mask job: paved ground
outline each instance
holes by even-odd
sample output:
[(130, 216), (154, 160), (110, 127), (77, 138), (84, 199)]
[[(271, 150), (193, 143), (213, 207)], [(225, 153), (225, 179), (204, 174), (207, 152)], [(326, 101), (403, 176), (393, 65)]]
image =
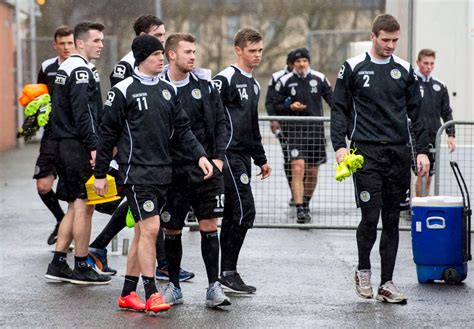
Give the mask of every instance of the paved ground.
[[(362, 300), (355, 295), (350, 275), (356, 263), (355, 231), (265, 229), (255, 229), (250, 232), (241, 256), (240, 271), (247, 282), (257, 286), (258, 292), (254, 296), (246, 297), (231, 296), (232, 306), (221, 310), (208, 310), (204, 305), (206, 278), (200, 254), (200, 233), (186, 231), (184, 235), (184, 266), (196, 272), (196, 278), (182, 286), (185, 300), (184, 304), (156, 317), (121, 311), (116, 308), (116, 300), (121, 289), (126, 258), (118, 254), (110, 256), (110, 263), (120, 271), (110, 285), (99, 287), (78, 287), (73, 285), (47, 283), (43, 276), (52, 255), (45, 241), (53, 225), (53, 220), (36, 195), (33, 182), (30, 177), (38, 145), (28, 145), (23, 149), (0, 154), (0, 302), (0, 327), (86, 327), (109, 328), (150, 327), (176, 328), (299, 327), (470, 327), (474, 326), (473, 310), (474, 302), (474, 276), (470, 275), (462, 285), (450, 286), (440, 283), (425, 285), (418, 284), (412, 258), (410, 232), (402, 232), (395, 278), (398, 285), (409, 297), (408, 305), (384, 305), (373, 300)], [(373, 251), (374, 286), (380, 272), (377, 249)], [(94, 218), (94, 234), (100, 230), (107, 218), (99, 215)], [(131, 230), (120, 233), (119, 243), (130, 236)]]

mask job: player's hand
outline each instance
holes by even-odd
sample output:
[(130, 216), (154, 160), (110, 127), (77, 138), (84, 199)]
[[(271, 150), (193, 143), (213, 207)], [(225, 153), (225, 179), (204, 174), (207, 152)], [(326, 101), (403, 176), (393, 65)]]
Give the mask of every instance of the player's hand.
[(298, 101), (293, 102), (290, 106), (290, 109), (293, 111), (298, 112), (303, 110), (306, 109), (307, 106), (303, 104)]
[(337, 164), (338, 164), (343, 161), (344, 157), (348, 154), (348, 152), (347, 148), (339, 148), (336, 152), (336, 158)]
[(93, 169), (95, 167), (96, 157), (96, 150), (92, 150), (94, 151), (90, 151), (90, 155), (91, 159), (90, 158), (90, 163)]
[(93, 186), (94, 192), (98, 195), (102, 197), (104, 197), (108, 190), (107, 178), (103, 178), (99, 179), (95, 178), (94, 181)]
[(212, 159), (212, 160), (216, 166), (221, 172), (223, 171), (223, 167), (224, 163), (222, 160), (216, 159)]
[(425, 176), (429, 174), (430, 166), (430, 162), (428, 156), (425, 154), (418, 154), (417, 157), (417, 164), (418, 174), (422, 176)]
[(205, 180), (211, 177), (213, 173), (213, 167), (212, 165), (206, 157), (202, 157), (200, 158), (199, 159), (199, 166), (203, 172), (205, 176), (204, 175), (204, 180)]
[(279, 121), (271, 121), (270, 126), (272, 132), (274, 135), (279, 128), (280, 130), (280, 125)]
[(456, 147), (455, 137), (449, 136), (447, 140), (448, 145), (449, 153), (451, 153), (455, 151)]
[(261, 180), (265, 179), (271, 175), (272, 168), (271, 167), (269, 164), (265, 164), (260, 167), (261, 169), (260, 173), (257, 174), (257, 176), (261, 176)]

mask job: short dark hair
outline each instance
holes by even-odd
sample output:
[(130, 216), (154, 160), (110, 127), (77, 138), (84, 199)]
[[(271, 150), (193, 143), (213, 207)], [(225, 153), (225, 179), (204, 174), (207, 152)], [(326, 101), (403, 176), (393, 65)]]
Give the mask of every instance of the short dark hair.
[(58, 37), (64, 37), (75, 34), (74, 33), (74, 31), (69, 26), (65, 25), (60, 25), (56, 30), (54, 34), (54, 40), (55, 42)]
[(163, 21), (159, 18), (153, 15), (142, 15), (136, 19), (133, 25), (133, 28), (137, 37), (142, 32), (146, 34), (148, 34), (153, 26), (159, 26), (164, 25)]
[(74, 39), (75, 41), (79, 39), (83, 40), (85, 34), (88, 34), (90, 30), (95, 30), (100, 31), (100, 32), (104, 30), (104, 25), (100, 23), (96, 22), (85, 21), (77, 24), (74, 29)]
[(387, 14), (381, 14), (377, 16), (376, 16), (372, 24), (372, 31), (375, 35), (377, 38), (379, 33), (382, 30), (388, 32), (395, 32), (400, 30), (400, 26), (398, 22), (394, 16)]
[(421, 50), (420, 50), (418, 54), (418, 60), (419, 62), (422, 58), (423, 57), (432, 57), (436, 58), (436, 53), (435, 51), (431, 49), (426, 48)]
[(168, 52), (172, 50), (176, 52), (176, 50), (180, 41), (183, 41), (193, 43), (197, 40), (196, 39), (194, 35), (187, 33), (173, 33), (166, 39), (165, 46), (165, 55), (168, 61), (169, 61), (169, 59)]
[(246, 28), (239, 30), (236, 34), (234, 38), (234, 46), (238, 46), (242, 49), (249, 43), (256, 43), (262, 41), (263, 39), (259, 32), (255, 30), (247, 28)]

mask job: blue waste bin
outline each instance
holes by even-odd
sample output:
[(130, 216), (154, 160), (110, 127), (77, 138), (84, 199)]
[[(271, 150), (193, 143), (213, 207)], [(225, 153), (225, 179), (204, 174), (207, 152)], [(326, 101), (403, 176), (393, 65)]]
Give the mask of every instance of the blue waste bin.
[(464, 280), (467, 275), (467, 261), (465, 257), (466, 243), (465, 237), (466, 228), (463, 216), (464, 206), (462, 197), (440, 196), (431, 196), (427, 197), (417, 197), (412, 199), (412, 246), (414, 261), (416, 265), (418, 281), (421, 283), (433, 282), (435, 280), (443, 280), (448, 283), (458, 283)]

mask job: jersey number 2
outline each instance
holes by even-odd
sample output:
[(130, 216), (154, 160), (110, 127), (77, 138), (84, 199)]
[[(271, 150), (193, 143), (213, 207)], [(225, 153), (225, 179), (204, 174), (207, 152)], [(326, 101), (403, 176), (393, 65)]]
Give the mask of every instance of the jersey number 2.
[(367, 75), (363, 75), (363, 78), (364, 82), (363, 87), (370, 87), (369, 82), (370, 78), (369, 75), (365, 74)]

